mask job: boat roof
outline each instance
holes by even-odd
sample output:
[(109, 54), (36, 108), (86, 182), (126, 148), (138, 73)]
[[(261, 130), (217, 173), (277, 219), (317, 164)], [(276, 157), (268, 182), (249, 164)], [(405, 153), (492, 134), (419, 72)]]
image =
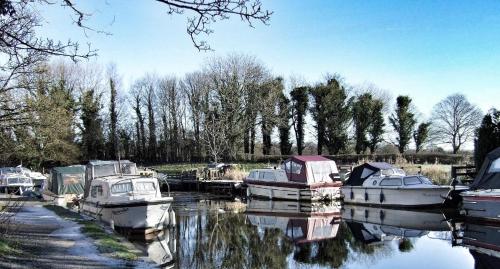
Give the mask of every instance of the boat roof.
[(384, 162), (368, 162), (370, 163), (365, 163), (361, 165), (354, 168), (350, 174), (349, 177), (344, 184), (345, 185), (355, 186), (359, 186), (363, 185), (364, 181), (369, 177), (381, 170), (392, 169), (396, 168), (395, 167), (388, 163)]
[(57, 167), (52, 168), (52, 172), (63, 174), (80, 174), (85, 173), (85, 166), (81, 165), (73, 165), (75, 166)]
[(332, 160), (322, 156), (318, 155), (296, 155), (298, 156), (293, 156), (289, 159), (294, 159), (299, 160), (304, 162), (317, 161), (332, 161)]
[(472, 189), (500, 189), (500, 147), (497, 147), (496, 149), (487, 154), (483, 163), (473, 182), (470, 187)]

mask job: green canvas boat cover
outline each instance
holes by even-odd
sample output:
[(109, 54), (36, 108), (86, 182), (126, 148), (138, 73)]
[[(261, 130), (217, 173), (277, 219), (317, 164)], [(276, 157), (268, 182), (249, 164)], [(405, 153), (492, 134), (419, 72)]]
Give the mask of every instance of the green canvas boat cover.
[(84, 194), (85, 176), (85, 166), (79, 165), (63, 167), (56, 167), (51, 170), (50, 182), (48, 186), (50, 191), (57, 195), (72, 194)]

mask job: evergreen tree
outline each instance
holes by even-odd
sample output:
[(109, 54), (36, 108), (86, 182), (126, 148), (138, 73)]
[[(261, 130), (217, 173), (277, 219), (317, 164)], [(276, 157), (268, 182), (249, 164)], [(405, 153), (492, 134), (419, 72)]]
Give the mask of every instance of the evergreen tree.
[(500, 146), (500, 111), (493, 108), (484, 116), (480, 126), (476, 131), (475, 144), (475, 152), (474, 150), (475, 164), (478, 171), (481, 167), (484, 159), (489, 152), (495, 149)]
[(413, 136), (416, 147), (416, 151), (417, 153), (420, 151), (427, 141), (429, 136), (429, 132), (430, 122), (425, 122), (418, 125), (417, 130), (414, 131)]
[(290, 155), (291, 153), (292, 144), (290, 141), (290, 123), (289, 123), (291, 116), (290, 105), (290, 101), (285, 95), (282, 90), (279, 97), (278, 105), (278, 109), (279, 117), (280, 118), (278, 127), (279, 131), (280, 145), (280, 149), (281, 155)]
[(404, 153), (411, 139), (413, 130), (416, 123), (415, 116), (411, 109), (411, 98), (407, 96), (398, 96), (396, 102), (396, 109), (394, 113), (388, 118), (397, 135), (397, 146), (400, 153)]
[(81, 118), (83, 127), (81, 131), (82, 141), (82, 151), (84, 160), (100, 159), (105, 158), (105, 149), (104, 136), (102, 126), (102, 120), (99, 114), (101, 108), (100, 103), (100, 95), (96, 95), (94, 89), (91, 89), (84, 92), (81, 98)]
[(113, 78), (109, 78), (110, 94), (110, 118), (109, 141), (109, 159), (117, 159), (118, 147), (118, 133), (117, 129), (118, 119), (118, 114), (116, 106), (116, 99), (117, 95), (116, 84)]
[(313, 105), (310, 110), (311, 110), (312, 118), (316, 123), (315, 127), (317, 132), (317, 151), (318, 155), (322, 155), (322, 150), (325, 143), (325, 125), (326, 119), (328, 115), (326, 115), (327, 111), (326, 105), (327, 106), (329, 105), (325, 102), (326, 96), (330, 93), (330, 89), (324, 85), (318, 85), (310, 89), (310, 94), (313, 101)]
[(292, 110), (293, 124), (295, 132), (296, 138), (298, 155), (302, 155), (302, 152), (304, 148), (304, 133), (305, 117), (307, 112), (308, 104), (308, 87), (299, 87), (292, 90), (290, 94), (292, 99)]
[(338, 154), (347, 148), (348, 140), (348, 136), (347, 132), (352, 119), (352, 106), (353, 98), (348, 98), (346, 90), (337, 79), (333, 78), (328, 80), (326, 87), (330, 90), (324, 101), (325, 105), (323, 106), (325, 110), (324, 115), (326, 115), (328, 120), (325, 121), (325, 135), (324, 140), (330, 154)]
[(353, 120), (355, 131), (355, 150), (357, 154), (363, 153), (370, 144), (367, 138), (367, 133), (373, 120), (372, 110), (374, 101), (370, 93), (366, 93), (359, 96), (353, 104)]
[(385, 124), (383, 114), (383, 101), (375, 99), (372, 103), (371, 109), (371, 122), (370, 126), (368, 130), (369, 138), (369, 146), (371, 154), (374, 154), (378, 143), (382, 142), (382, 138), (384, 131)]

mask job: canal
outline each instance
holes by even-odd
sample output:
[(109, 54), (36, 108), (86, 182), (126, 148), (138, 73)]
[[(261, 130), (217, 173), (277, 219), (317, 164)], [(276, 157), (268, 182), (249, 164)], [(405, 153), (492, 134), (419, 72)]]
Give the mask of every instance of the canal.
[(145, 238), (132, 238), (133, 243), (159, 265), (164, 268), (420, 268), (500, 268), (500, 227), (466, 222), (457, 218), (454, 212), (428, 211), (413, 211), (341, 205), (337, 203), (311, 205), (295, 202), (278, 202), (253, 200), (249, 201), (229, 200), (205, 194), (175, 193), (175, 200), (172, 206), (176, 215), (176, 226), (156, 235)]

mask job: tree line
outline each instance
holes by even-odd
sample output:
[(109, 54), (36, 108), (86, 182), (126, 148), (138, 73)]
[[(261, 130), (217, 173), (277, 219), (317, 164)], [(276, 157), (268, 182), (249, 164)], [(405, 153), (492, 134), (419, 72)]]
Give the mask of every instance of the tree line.
[[(399, 96), (393, 101), (374, 89), (353, 90), (339, 75), (328, 75), (324, 81), (311, 86), (304, 83), (285, 87), (285, 79), (273, 75), (265, 65), (254, 57), (242, 53), (210, 58), (201, 68), (182, 77), (147, 74), (133, 82), (129, 89), (125, 89), (115, 67), (111, 65), (106, 72), (94, 67), (65, 62), (40, 63), (34, 72), (17, 77), (22, 89), (3, 96), (2, 116), (11, 108), (18, 113), (0, 121), (0, 162), (7, 164), (23, 163), (35, 166), (65, 165), (95, 159), (129, 159), (142, 163), (248, 160), (257, 154), (268, 155), (277, 153), (282, 155), (303, 154), (306, 142), (305, 126), (309, 115), (314, 128), (316, 153), (333, 155), (347, 153), (375, 153), (381, 145), (392, 143), (402, 154), (412, 142), (419, 153), (430, 140), (450, 144), (454, 153), (458, 152), (463, 144), (472, 139), (483, 117), (481, 111), (460, 94), (451, 95), (435, 106), (430, 121), (418, 122), (418, 114), (409, 96)], [(498, 125), (498, 112), (493, 111), (486, 116), (495, 118)], [(390, 102), (394, 102), (394, 109), (389, 113)]]

